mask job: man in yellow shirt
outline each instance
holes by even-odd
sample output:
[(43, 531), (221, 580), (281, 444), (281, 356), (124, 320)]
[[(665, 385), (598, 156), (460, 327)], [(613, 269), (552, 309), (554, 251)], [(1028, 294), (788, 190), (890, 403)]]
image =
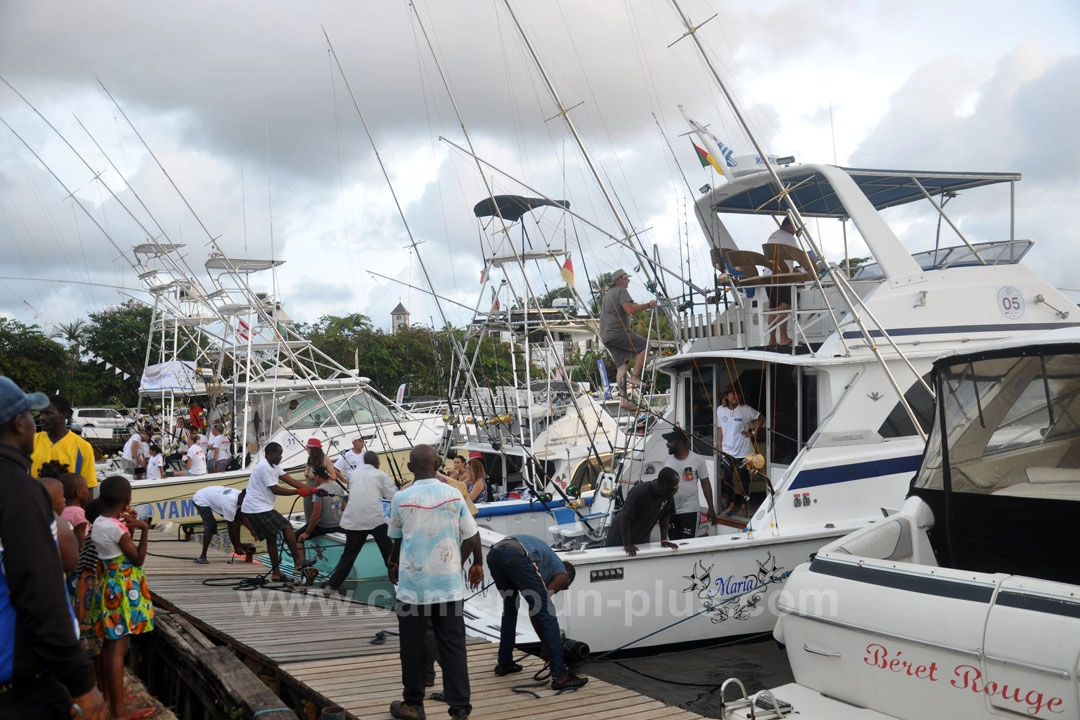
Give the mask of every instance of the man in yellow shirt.
[(49, 406), (41, 411), (40, 416), (43, 431), (36, 434), (32, 456), (31, 476), (37, 478), (43, 464), (54, 460), (65, 464), (70, 472), (81, 475), (85, 480), (92, 497), (96, 497), (98, 481), (96, 476), (95, 457), (92, 446), (84, 439), (68, 429), (67, 424), (72, 415), (71, 403), (63, 396), (53, 396)]

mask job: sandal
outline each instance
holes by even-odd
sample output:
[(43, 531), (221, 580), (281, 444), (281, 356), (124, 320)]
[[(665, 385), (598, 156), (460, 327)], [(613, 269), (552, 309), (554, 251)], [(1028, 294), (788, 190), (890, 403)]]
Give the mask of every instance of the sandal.
[(204, 565), (208, 565), (210, 561), (206, 558), (200, 558), (202, 557), (194, 559), (194, 563), (197, 564)]
[(497, 665), (494, 669), (494, 674), (499, 677), (520, 672), (523, 670), (523, 666), (517, 663), (512, 663), (505, 666), (501, 665)]

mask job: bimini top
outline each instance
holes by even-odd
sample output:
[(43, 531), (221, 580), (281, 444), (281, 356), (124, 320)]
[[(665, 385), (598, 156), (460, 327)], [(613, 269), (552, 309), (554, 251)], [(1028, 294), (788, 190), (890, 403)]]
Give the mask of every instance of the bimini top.
[[(858, 186), (877, 210), (900, 205), (925, 198), (919, 184), (932, 196), (958, 192), (967, 189), (1020, 180), (1022, 175), (1015, 173), (952, 173), (842, 168)], [(733, 213), (779, 215), (787, 211), (768, 174), (762, 171), (715, 188), (709, 197), (709, 208), (716, 213)], [(778, 174), (788, 184), (795, 203), (804, 216), (841, 218), (847, 215), (832, 186), (816, 165), (794, 165), (777, 169)]]

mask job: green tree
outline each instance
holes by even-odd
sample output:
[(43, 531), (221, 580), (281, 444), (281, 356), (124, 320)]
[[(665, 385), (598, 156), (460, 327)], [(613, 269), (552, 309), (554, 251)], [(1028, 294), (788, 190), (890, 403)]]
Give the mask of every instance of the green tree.
[(51, 337), (60, 339), (67, 343), (69, 347), (75, 347), (77, 351), (78, 346), (84, 344), (85, 338), (89, 329), (85, 320), (81, 319), (77, 319), (71, 322), (58, 324), (54, 329)]
[[(82, 363), (80, 367), (80, 376), (88, 382), (95, 392), (95, 397), (79, 400), (84, 403), (119, 404), (132, 407), (137, 401), (139, 384), (146, 356), (146, 352), (153, 312), (151, 307), (133, 300), (128, 300), (124, 304), (90, 314), (90, 322), (86, 331), (85, 344), (91, 354), (129, 375), (127, 379), (113, 370), (105, 367), (103, 362)], [(151, 351), (151, 357), (158, 357), (156, 347), (159, 341), (156, 335), (153, 339), (155, 347)]]
[(50, 395), (58, 391), (62, 394), (73, 395), (72, 379), (64, 371), (68, 366), (67, 357), (63, 347), (46, 336), (37, 325), (26, 325), (15, 320), (0, 317), (0, 374), (6, 375), (27, 392), (43, 391)]

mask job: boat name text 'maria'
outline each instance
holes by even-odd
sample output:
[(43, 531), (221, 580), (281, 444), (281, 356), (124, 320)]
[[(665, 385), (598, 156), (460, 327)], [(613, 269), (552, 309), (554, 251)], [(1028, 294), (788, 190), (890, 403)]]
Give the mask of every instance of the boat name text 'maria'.
[[(992, 681), (984, 680), (982, 671), (977, 667), (967, 664), (957, 664), (952, 671), (952, 679), (948, 682), (951, 687), (989, 696), (996, 696), (1001, 699), (1027, 706), (1026, 711), (1028, 715), (1036, 715), (1044, 709), (1052, 713), (1061, 713), (1060, 707), (1065, 701), (1059, 697), (1046, 698), (1045, 693), (1034, 689), (1026, 691), (1022, 688)], [(904, 674), (918, 679), (936, 683), (942, 679), (939, 675), (939, 667), (936, 661), (932, 661), (927, 664), (901, 658), (903, 650), (891, 651), (884, 645), (873, 643), (866, 646), (864, 663), (878, 669)]]

